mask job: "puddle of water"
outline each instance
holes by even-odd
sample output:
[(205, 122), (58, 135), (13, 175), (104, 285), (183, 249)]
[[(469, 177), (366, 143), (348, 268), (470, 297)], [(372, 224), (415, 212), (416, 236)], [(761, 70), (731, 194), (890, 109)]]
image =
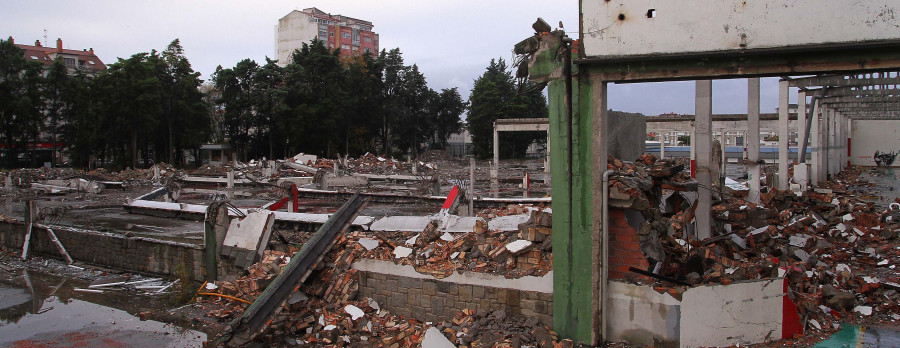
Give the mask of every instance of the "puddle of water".
[(126, 292), (107, 292), (100, 294), (75, 292), (72, 288), (88, 286), (84, 282), (52, 276), (25, 272), (18, 275), (5, 274), (0, 281), (0, 347), (70, 347), (74, 346), (95, 347), (199, 347), (208, 336), (204, 333), (156, 321), (142, 321), (133, 314), (140, 311), (140, 305), (145, 308), (163, 305), (161, 301)]

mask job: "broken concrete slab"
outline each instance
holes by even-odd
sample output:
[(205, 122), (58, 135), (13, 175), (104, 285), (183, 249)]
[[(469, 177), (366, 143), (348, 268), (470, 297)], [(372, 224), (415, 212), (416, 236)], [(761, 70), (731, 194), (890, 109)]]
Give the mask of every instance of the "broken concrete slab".
[(422, 347), (435, 348), (455, 348), (456, 346), (441, 333), (436, 327), (431, 327), (426, 330), (422, 343)]
[(233, 219), (230, 224), (223, 243), (222, 254), (226, 256), (233, 257), (236, 265), (243, 268), (251, 266), (256, 260), (262, 256), (271, 235), (272, 227), (275, 220), (274, 213), (267, 211), (248, 212), (247, 216), (241, 219)]

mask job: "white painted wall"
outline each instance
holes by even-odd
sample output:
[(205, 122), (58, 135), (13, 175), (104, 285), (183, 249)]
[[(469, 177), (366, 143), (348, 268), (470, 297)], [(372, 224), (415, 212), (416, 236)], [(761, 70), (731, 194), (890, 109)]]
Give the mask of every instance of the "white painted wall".
[(644, 285), (637, 285), (615, 281), (610, 281), (609, 314), (607, 332), (610, 337), (607, 341), (618, 342), (625, 341), (633, 345), (656, 346), (661, 342), (668, 342), (675, 345), (679, 340), (680, 330), (679, 326), (681, 302), (668, 294), (661, 294), (655, 291), (652, 287)]
[[(584, 45), (586, 56), (606, 57), (749, 50), (826, 44), (900, 39), (895, 13), (900, 13), (900, 0), (847, 1), (843, 0), (780, 0), (758, 1), (736, 0), (694, 0), (689, 2), (666, 0), (616, 0), (610, 1), (582, 0)], [(646, 13), (651, 9), (655, 10), (655, 18), (647, 18)], [(619, 19), (619, 14), (624, 15), (624, 20)]]
[[(900, 120), (860, 120), (858, 121), (852, 121), (850, 152), (851, 157), (850, 160), (852, 165), (875, 166), (874, 155), (876, 151), (883, 153), (895, 153), (900, 152)], [(891, 165), (894, 166), (900, 166), (900, 157)]]
[(288, 64), (292, 54), (295, 49), (299, 49), (303, 43), (308, 43), (318, 35), (318, 23), (309, 21), (310, 15), (300, 11), (293, 11), (281, 18), (276, 26), (276, 57), (279, 61), (279, 65), (284, 66)]
[(689, 289), (683, 295), (681, 305), (681, 347), (702, 347), (743, 345), (781, 339), (783, 323), (784, 278), (770, 280), (746, 282), (727, 285), (700, 286)]
[(659, 293), (648, 285), (636, 285), (615, 281), (610, 282), (608, 340), (613, 342), (624, 341), (634, 345), (661, 346), (677, 345), (684, 348), (743, 345), (781, 339), (783, 323), (784, 278), (743, 282), (726, 285), (712, 285), (691, 287), (684, 292), (680, 301), (667, 293)]

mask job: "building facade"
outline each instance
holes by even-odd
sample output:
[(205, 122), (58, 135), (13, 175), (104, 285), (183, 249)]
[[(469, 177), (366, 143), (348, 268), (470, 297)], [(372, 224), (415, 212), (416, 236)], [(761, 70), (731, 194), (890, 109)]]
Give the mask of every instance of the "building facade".
[(378, 55), (379, 47), (379, 35), (372, 31), (374, 25), (370, 22), (341, 15), (331, 15), (313, 7), (301, 11), (295, 10), (281, 18), (276, 26), (275, 56), (281, 66), (287, 65), (291, 60), (292, 53), (301, 47), (303, 43), (308, 43), (315, 38), (323, 42), (331, 49), (340, 49), (340, 57), (344, 58), (368, 52)]
[(94, 53), (93, 48), (80, 50), (63, 49), (63, 40), (58, 38), (56, 42), (56, 47), (46, 47), (37, 39), (33, 45), (16, 44), (12, 37), (8, 39), (13, 42), (16, 46), (24, 51), (24, 56), (27, 61), (37, 61), (47, 66), (51, 65), (57, 57), (61, 58), (71, 73), (77, 69), (84, 71), (91, 75), (96, 74), (107, 69), (106, 65)]

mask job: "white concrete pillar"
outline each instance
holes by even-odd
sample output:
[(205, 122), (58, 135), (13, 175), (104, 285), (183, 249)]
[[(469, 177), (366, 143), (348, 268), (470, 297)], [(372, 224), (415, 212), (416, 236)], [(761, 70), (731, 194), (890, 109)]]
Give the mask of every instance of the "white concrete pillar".
[(789, 102), (789, 80), (781, 80), (779, 83), (779, 107), (778, 112), (779, 116), (778, 129), (778, 147), (779, 151), (778, 160), (778, 170), (776, 186), (780, 190), (787, 190), (789, 181), (788, 171), (789, 155), (788, 147), (789, 143)]
[(816, 185), (822, 181), (820, 176), (822, 160), (821, 157), (821, 138), (822, 134), (820, 118), (821, 109), (818, 103), (813, 104), (812, 122), (810, 129), (810, 142), (809, 146), (812, 151), (810, 155), (811, 171), (810, 176), (812, 185)]
[(827, 108), (826, 113), (827, 122), (826, 129), (827, 138), (826, 145), (826, 164), (827, 172), (826, 179), (830, 179), (834, 172), (834, 165), (835, 161), (833, 148), (835, 143), (834, 124), (834, 112), (831, 108)]
[(808, 135), (806, 132), (807, 117), (807, 113), (806, 92), (800, 91), (798, 94), (798, 116), (797, 120), (798, 138), (798, 143), (797, 147), (798, 155), (798, 161), (799, 163), (800, 153), (803, 147), (803, 144), (808, 144)]
[(498, 181), (499, 175), (499, 132), (495, 121), (493, 131), (493, 161), (491, 171), (491, 178), (492, 182), (494, 181)]
[(711, 211), (711, 196), (712, 182), (711, 178), (712, 150), (712, 134), (711, 130), (712, 118), (712, 80), (697, 80), (696, 84), (694, 133), (696, 137), (692, 138), (692, 148), (695, 148), (696, 164), (696, 179), (699, 185), (698, 194), (698, 204), (695, 217), (696, 223), (697, 238), (701, 240), (711, 237), (712, 216)]
[(760, 167), (757, 163), (759, 160), (760, 138), (760, 126), (759, 122), (760, 114), (760, 78), (750, 78), (748, 81), (748, 128), (745, 139), (745, 146), (747, 153), (747, 158), (751, 163), (748, 167), (748, 180), (749, 188), (748, 201), (755, 203), (759, 203), (760, 193)]
[(474, 208), (475, 188), (475, 161), (474, 157), (470, 157), (469, 178), (469, 184), (466, 191), (466, 195), (468, 199), (468, 212), (469, 216), (475, 216)]
[(550, 151), (551, 147), (550, 134), (549, 130), (547, 131), (546, 148), (546, 154), (544, 164), (544, 181), (545, 183), (549, 183), (549, 176), (551, 172), (550, 161)]
[(663, 131), (664, 132), (661, 132), (659, 137), (660, 141), (660, 159), (666, 158), (665, 157), (666, 138), (667, 132)]
[(693, 177), (696, 169), (696, 127), (696, 114), (695, 116), (695, 121), (691, 122), (691, 128), (689, 136), (690, 161), (691, 167), (690, 172)]

